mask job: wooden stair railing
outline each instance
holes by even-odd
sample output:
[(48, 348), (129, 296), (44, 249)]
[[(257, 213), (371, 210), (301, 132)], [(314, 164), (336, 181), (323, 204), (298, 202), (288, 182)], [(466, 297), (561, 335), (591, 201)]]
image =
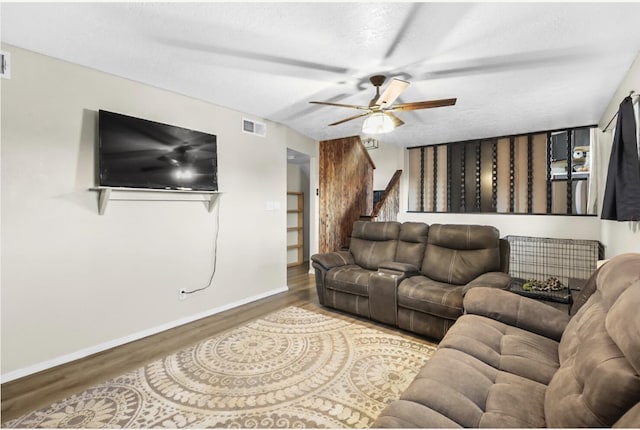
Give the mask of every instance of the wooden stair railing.
[(397, 170), (392, 177), (387, 186), (382, 197), (373, 210), (370, 217), (372, 221), (397, 221), (397, 216), (399, 209), (400, 187), (400, 178), (403, 170)]

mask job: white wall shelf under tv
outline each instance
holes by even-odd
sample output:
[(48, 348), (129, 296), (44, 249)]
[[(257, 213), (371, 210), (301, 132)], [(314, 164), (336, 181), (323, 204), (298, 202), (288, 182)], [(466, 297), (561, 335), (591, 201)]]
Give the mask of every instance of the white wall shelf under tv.
[(109, 201), (196, 201), (206, 203), (208, 212), (212, 212), (217, 200), (222, 193), (217, 191), (186, 190), (166, 189), (157, 189), (98, 186), (88, 190), (98, 192), (98, 213), (103, 216)]

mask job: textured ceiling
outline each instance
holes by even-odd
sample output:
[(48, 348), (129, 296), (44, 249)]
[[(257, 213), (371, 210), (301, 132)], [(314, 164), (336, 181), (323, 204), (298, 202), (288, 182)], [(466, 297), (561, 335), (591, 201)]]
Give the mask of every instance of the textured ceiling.
[(397, 102), (407, 102), (457, 97), (456, 106), (397, 113), (406, 125), (379, 137), (382, 142), (405, 146), (438, 143), (597, 123), (622, 78), (640, 51), (640, 3), (377, 3), (1, 3), (2, 42), (214, 103), (286, 125), (317, 140), (361, 134), (362, 118), (329, 128), (328, 124), (358, 113), (350, 109), (308, 104), (310, 100), (366, 105), (375, 93), (367, 78), (380, 73), (412, 82)]

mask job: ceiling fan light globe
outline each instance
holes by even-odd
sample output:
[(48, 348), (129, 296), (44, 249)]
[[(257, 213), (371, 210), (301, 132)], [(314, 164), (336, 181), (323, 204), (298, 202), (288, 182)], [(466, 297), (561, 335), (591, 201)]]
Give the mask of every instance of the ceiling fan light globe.
[(363, 123), (362, 132), (366, 134), (380, 134), (387, 133), (393, 130), (395, 127), (393, 120), (382, 112), (372, 114), (365, 119)]

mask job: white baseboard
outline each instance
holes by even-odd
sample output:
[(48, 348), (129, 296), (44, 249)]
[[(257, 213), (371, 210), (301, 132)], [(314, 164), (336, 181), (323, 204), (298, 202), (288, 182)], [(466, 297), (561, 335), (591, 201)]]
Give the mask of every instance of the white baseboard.
[(0, 382), (4, 383), (83, 358), (96, 353), (100, 352), (134, 341), (195, 321), (207, 317), (277, 294), (287, 291), (289, 289), (285, 286), (280, 288), (225, 305), (169, 322), (160, 326), (155, 327), (90, 347), (71, 353), (0, 375)]

